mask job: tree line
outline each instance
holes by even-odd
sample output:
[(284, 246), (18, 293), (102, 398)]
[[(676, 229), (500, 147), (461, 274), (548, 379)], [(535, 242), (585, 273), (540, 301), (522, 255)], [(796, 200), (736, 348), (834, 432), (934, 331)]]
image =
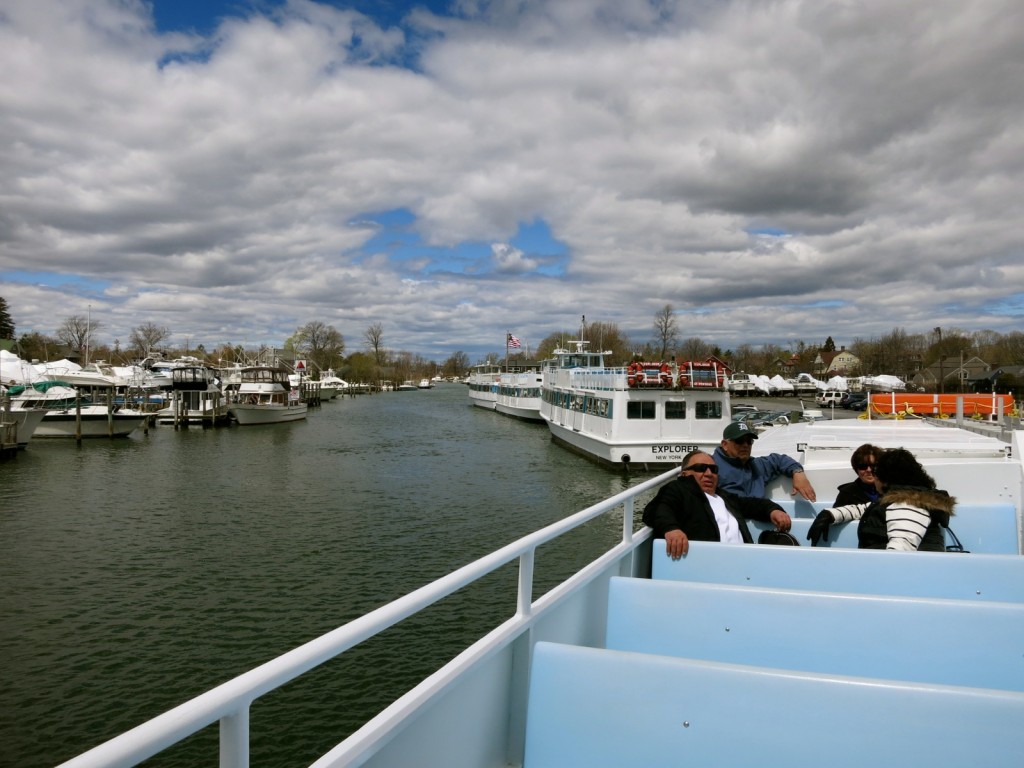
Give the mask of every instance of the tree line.
[[(311, 321), (296, 329), (279, 351), (263, 345), (253, 349), (225, 343), (209, 348), (199, 342), (193, 349), (188, 339), (183, 346), (169, 346), (172, 329), (149, 322), (132, 329), (125, 345), (115, 338), (112, 345), (95, 342), (103, 322), (77, 314), (65, 317), (52, 337), (33, 331), (16, 338), (15, 325), (5, 299), (0, 296), (0, 339), (15, 339), (19, 355), (25, 360), (49, 360), (72, 354), (82, 362), (103, 360), (117, 364), (136, 363), (152, 357), (194, 356), (214, 366), (265, 360), (275, 350), (287, 358), (306, 360), (313, 371), (335, 370), (339, 376), (356, 382), (403, 381), (435, 376), (458, 377), (466, 375), (473, 363), (464, 351), (454, 352), (442, 364), (407, 351), (396, 351), (386, 347), (383, 323), (375, 322), (364, 331), (362, 349), (346, 355), (346, 340), (336, 328), (321, 321)], [(821, 344), (799, 339), (782, 344), (742, 344), (727, 350), (696, 337), (681, 337), (679, 320), (671, 304), (666, 304), (653, 316), (651, 338), (639, 343), (630, 339), (615, 323), (582, 319), (579, 328), (552, 332), (528, 353), (534, 360), (547, 359), (574, 339), (588, 340), (590, 350), (610, 352), (609, 363), (622, 366), (632, 361), (702, 360), (715, 355), (735, 371), (771, 374), (781, 362), (791, 363), (799, 371), (813, 372), (814, 361), (820, 353), (837, 351), (831, 334)], [(1024, 331), (1001, 333), (990, 330), (968, 332), (955, 327), (938, 327), (922, 333), (909, 333), (900, 327), (878, 337), (856, 337), (846, 346), (861, 362), (861, 369), (850, 374), (892, 374), (906, 378), (942, 360), (977, 357), (994, 366), (1024, 365)], [(506, 350), (491, 352), (478, 362), (503, 362)], [(508, 356), (510, 361), (523, 360), (528, 354), (520, 348)]]

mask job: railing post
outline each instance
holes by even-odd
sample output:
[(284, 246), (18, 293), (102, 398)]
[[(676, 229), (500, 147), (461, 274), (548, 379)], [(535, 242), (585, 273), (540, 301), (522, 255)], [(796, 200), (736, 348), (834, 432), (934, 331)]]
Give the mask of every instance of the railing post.
[(623, 543), (629, 543), (632, 539), (633, 527), (634, 505), (635, 496), (629, 496), (623, 503)]
[(529, 616), (532, 611), (532, 591), (535, 556), (535, 550), (531, 549), (520, 556), (519, 563), (517, 608), (517, 615), (521, 617)]
[(220, 736), (220, 768), (249, 768), (249, 704), (247, 703), (233, 714), (222, 717), (219, 722)]

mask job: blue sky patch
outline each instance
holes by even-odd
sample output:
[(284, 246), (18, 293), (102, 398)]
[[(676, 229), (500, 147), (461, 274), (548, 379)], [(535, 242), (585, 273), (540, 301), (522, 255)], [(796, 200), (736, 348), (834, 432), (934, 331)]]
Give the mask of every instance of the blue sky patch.
[[(424, 244), (415, 227), (416, 216), (407, 209), (395, 209), (388, 211), (364, 214), (348, 222), (353, 226), (371, 224), (379, 229), (353, 254), (358, 262), (378, 254), (385, 254), (391, 262), (400, 265), (405, 264), (409, 274), (422, 277), (440, 273), (455, 274), (484, 275), (499, 271), (493, 246), (506, 244), (477, 241), (467, 241), (451, 246), (435, 246)], [(568, 260), (567, 246), (554, 238), (547, 223), (539, 219), (532, 222), (520, 224), (516, 234), (506, 243), (524, 254), (522, 259), (532, 265), (526, 271), (547, 276), (559, 276), (563, 274)]]
[(83, 296), (103, 293), (111, 285), (113, 281), (86, 277), (65, 273), (35, 272), (19, 270), (0, 273), (0, 280), (17, 283), (69, 290)]

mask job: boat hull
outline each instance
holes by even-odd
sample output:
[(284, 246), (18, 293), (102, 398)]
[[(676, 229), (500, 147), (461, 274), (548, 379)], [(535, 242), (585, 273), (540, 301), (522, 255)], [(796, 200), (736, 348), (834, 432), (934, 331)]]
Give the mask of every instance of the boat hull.
[(307, 405), (303, 404), (287, 405), (259, 405), (237, 404), (231, 407), (231, 412), (238, 424), (244, 426), (298, 421), (306, 418), (308, 409)]
[(594, 434), (575, 430), (562, 424), (546, 420), (553, 439), (562, 446), (602, 464), (617, 467), (635, 467), (649, 469), (668, 469), (674, 464), (679, 464), (687, 453), (696, 450), (712, 453), (721, 441), (709, 437), (702, 439), (667, 439), (658, 441), (644, 440), (613, 440), (600, 437)]
[(34, 410), (13, 410), (9, 413), (0, 414), (0, 421), (14, 421), (17, 425), (15, 430), (17, 447), (21, 449), (26, 448), (30, 440), (36, 432), (46, 414), (46, 410), (36, 409)]
[(80, 432), (82, 438), (103, 437), (126, 437), (143, 425), (147, 417), (145, 413), (121, 411), (111, 414), (104, 412), (87, 411), (83, 409), (80, 420), (73, 411), (51, 411), (46, 413), (36, 430), (33, 436), (37, 438), (76, 438)]

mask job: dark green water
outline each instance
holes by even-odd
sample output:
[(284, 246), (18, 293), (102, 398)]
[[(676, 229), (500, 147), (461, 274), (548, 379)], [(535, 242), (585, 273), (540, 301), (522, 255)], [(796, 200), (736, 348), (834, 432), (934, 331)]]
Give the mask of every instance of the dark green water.
[[(0, 465), (0, 766), (53, 766), (204, 691), (553, 521), (618, 492), (634, 482), (553, 445), (545, 426), (523, 423), (469, 406), (465, 385), (444, 384), (433, 389), (334, 400), (295, 424), (180, 431), (161, 426), (120, 441), (35, 441), (17, 458)], [(253, 766), (305, 766), (515, 608), (515, 570), (509, 567), (253, 704), (251, 716)], [(587, 530), (538, 556), (538, 590), (555, 583), (619, 538), (617, 523), (596, 521)], [(216, 765), (216, 725), (146, 764), (172, 766)]]

